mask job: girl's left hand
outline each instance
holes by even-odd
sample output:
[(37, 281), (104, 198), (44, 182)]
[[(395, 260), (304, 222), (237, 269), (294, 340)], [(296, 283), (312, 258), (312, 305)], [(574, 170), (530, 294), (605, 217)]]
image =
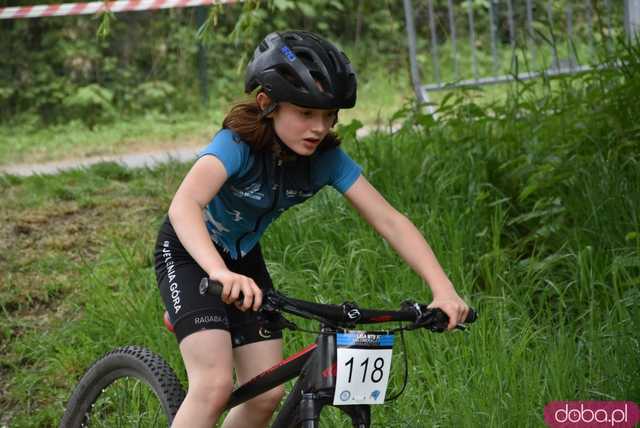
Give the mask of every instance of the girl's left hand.
[(447, 329), (449, 331), (453, 330), (457, 324), (464, 322), (469, 311), (469, 306), (454, 292), (439, 296), (434, 297), (433, 301), (428, 306), (428, 308), (439, 308), (449, 316), (449, 323)]

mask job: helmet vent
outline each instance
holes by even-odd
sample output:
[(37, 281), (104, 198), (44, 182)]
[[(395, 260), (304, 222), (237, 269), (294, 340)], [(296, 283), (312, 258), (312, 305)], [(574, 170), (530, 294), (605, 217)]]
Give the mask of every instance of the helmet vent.
[(314, 71), (311, 71), (310, 73), (314, 80), (319, 84), (320, 88), (319, 88), (321, 92), (326, 92), (329, 86), (328, 82), (329, 83), (326, 78), (322, 73)]
[(337, 60), (333, 52), (332, 51), (328, 51), (328, 55), (330, 58), (334, 68), (337, 72), (341, 72), (342, 71), (338, 61)]
[(280, 65), (276, 67), (277, 72), (289, 82), (294, 85), (298, 89), (305, 89), (303, 84), (297, 76), (286, 66)]

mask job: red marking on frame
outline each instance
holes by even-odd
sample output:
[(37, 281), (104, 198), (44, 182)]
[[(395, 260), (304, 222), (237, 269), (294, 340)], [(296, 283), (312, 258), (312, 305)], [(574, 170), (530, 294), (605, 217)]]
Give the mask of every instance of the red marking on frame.
[(383, 322), (390, 321), (394, 318), (390, 315), (382, 315), (380, 316), (371, 318), (371, 321), (378, 322)]
[(337, 363), (335, 362), (329, 367), (328, 367), (321, 372), (322, 377), (327, 378), (332, 377), (336, 377), (337, 373)]
[(314, 343), (309, 345), (301, 350), (276, 364), (265, 371), (259, 374), (247, 382), (245, 383), (249, 383), (272, 372), (278, 368), (312, 351), (317, 348), (317, 344)]

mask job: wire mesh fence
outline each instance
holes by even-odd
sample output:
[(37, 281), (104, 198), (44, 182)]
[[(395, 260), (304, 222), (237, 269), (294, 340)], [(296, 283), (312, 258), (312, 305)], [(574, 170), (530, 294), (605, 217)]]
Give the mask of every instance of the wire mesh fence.
[(635, 39), (640, 29), (640, 0), (425, 0), (419, 1), (403, 0), (413, 83), (419, 101), (427, 101), (429, 92), (452, 88), (502, 83), (516, 79), (525, 80), (545, 75), (550, 76), (583, 72), (599, 66), (603, 58), (614, 53), (615, 44), (625, 39)]

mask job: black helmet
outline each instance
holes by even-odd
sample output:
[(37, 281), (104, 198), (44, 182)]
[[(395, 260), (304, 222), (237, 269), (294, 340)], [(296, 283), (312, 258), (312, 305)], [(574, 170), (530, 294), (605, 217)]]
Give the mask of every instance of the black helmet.
[(356, 75), (346, 55), (329, 42), (314, 33), (301, 31), (271, 32), (257, 47), (251, 60), (247, 67), (245, 79), (245, 92), (249, 93), (259, 86), (276, 102), (285, 101), (304, 107), (328, 109), (333, 108), (350, 108), (355, 105), (357, 88)]

